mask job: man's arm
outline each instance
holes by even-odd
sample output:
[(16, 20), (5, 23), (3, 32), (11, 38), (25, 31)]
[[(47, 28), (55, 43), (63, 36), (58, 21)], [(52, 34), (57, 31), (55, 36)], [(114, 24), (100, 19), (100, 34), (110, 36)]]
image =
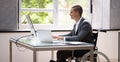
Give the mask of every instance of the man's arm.
[(54, 38), (60, 40), (65, 40), (65, 37), (68, 36), (72, 36), (74, 32), (75, 28), (75, 24), (73, 28), (68, 34), (67, 34), (56, 36), (51, 36)]
[(84, 38), (85, 40), (85, 38), (89, 33), (91, 30), (92, 29), (90, 24), (88, 22), (84, 22), (81, 27), (78, 28), (82, 28), (78, 31), (78, 35), (74, 36), (66, 36), (65, 39), (67, 41), (82, 41)]

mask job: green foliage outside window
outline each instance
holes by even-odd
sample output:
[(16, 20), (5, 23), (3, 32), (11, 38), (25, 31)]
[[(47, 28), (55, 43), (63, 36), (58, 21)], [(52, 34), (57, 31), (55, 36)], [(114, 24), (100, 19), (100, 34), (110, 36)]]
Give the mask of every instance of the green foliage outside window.
[(22, 0), (22, 8), (46, 8), (47, 4), (53, 3), (51, 2), (54, 0)]
[[(30, 16), (34, 24), (52, 24), (53, 22), (53, 17), (50, 16), (54, 16), (49, 12), (30, 12)], [(46, 8), (51, 5), (53, 4), (51, 4), (53, 0), (22, 0), (22, 8)], [(20, 18), (24, 20), (25, 16), (23, 15), (27, 15), (25, 14), (29, 13), (29, 11), (23, 11), (21, 14), (22, 18)], [(28, 22), (24, 21), (21, 23), (25, 24)]]

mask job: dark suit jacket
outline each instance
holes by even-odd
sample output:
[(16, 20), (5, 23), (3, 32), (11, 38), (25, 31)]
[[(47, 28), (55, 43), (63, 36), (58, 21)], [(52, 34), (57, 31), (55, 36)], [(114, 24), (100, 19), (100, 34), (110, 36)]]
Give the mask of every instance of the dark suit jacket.
[(65, 35), (62, 36), (65, 36), (65, 40), (68, 41), (80, 41), (85, 42), (92, 43), (92, 28), (89, 22), (88, 22), (84, 20), (86, 19), (82, 18), (79, 24), (76, 34), (75, 33), (75, 24), (74, 26), (70, 33), (69, 33)]

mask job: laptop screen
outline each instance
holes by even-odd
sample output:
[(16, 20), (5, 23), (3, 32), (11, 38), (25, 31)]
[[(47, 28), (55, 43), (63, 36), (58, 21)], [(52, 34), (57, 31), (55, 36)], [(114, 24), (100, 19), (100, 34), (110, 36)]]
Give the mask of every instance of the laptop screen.
[(36, 37), (37, 37), (37, 35), (34, 27), (30, 17), (29, 15), (26, 15), (27, 20), (30, 26), (30, 30), (33, 36)]

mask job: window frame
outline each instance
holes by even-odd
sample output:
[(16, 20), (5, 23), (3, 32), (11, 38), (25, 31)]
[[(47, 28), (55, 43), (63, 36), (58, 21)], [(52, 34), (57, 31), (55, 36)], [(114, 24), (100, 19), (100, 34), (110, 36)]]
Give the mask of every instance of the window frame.
[[(53, 24), (48, 25), (46, 24), (47, 25), (43, 24), (34, 24), (35, 29), (44, 29), (57, 30), (70, 30), (73, 28), (70, 28), (74, 26), (72, 25), (58, 25), (58, 12), (61, 11), (70, 11), (70, 9), (58, 9), (58, 0), (53, 0), (53, 9), (45, 9), (41, 8), (43, 9), (39, 8), (22, 8), (22, 2), (23, 1), (19, 0), (19, 29), (30, 29), (29, 24), (22, 24), (20, 23), (21, 17), (22, 16), (20, 16), (22, 11), (26, 11), (37, 12), (53, 12)], [(87, 8), (83, 9), (83, 12), (87, 11), (88, 13), (88, 17), (89, 15), (88, 19), (91, 24), (92, 24), (91, 15), (91, 11), (90, 13), (91, 8), (90, 4), (91, 6), (91, 4), (90, 0), (88, 0), (88, 2), (89, 8), (85, 9)]]

